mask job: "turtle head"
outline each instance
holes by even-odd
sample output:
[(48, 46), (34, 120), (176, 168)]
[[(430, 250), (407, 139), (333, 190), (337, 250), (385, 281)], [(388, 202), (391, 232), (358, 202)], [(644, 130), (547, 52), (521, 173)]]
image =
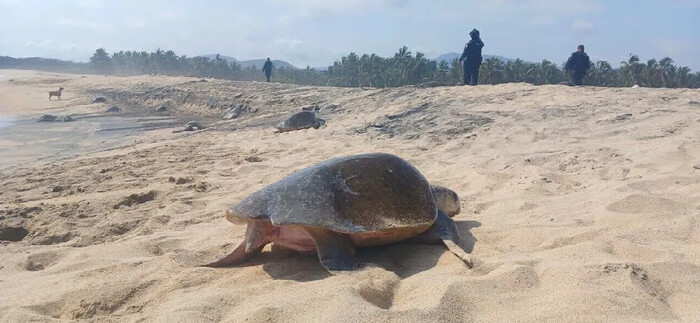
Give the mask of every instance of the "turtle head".
[(226, 211), (226, 219), (230, 222), (236, 224), (245, 224), (246, 222), (246, 217), (242, 215), (242, 214), (238, 212), (237, 212), (233, 207)]
[(241, 202), (230, 207), (226, 212), (226, 220), (235, 224), (244, 224), (251, 220), (258, 220), (269, 219), (267, 206), (268, 196), (265, 191), (258, 191), (245, 198)]
[(435, 185), (431, 185), (431, 188), (437, 207), (448, 215), (449, 217), (453, 217), (461, 211), (459, 196), (452, 190), (442, 186)]

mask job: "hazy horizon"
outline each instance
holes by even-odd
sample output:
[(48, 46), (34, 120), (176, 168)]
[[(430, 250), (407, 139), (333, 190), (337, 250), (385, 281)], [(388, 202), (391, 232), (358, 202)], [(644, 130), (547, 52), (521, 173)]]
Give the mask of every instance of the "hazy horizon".
[(500, 0), (483, 3), (468, 1), (458, 4), (448, 0), (440, 0), (428, 3), (411, 0), (355, 1), (323, 0), (276, 0), (219, 2), (147, 1), (70, 0), (59, 2), (0, 0), (0, 18), (6, 31), (0, 39), (0, 55), (19, 57), (43, 57), (85, 62), (99, 46), (111, 53), (122, 50), (153, 51), (159, 48), (190, 56), (218, 53), (244, 60), (268, 57), (286, 61), (297, 67), (323, 67), (351, 52), (391, 56), (402, 46), (407, 45), (412, 52), (421, 51), (431, 58), (450, 52), (460, 52), (468, 38), (467, 33), (473, 28), (479, 29), (486, 44), (483, 53), (533, 61), (546, 59), (560, 65), (581, 42), (593, 60), (605, 60), (616, 66), (632, 52), (645, 61), (651, 58), (672, 57), (676, 63), (700, 71), (700, 21), (700, 0), (639, 1), (632, 5), (618, 1), (612, 2), (573, 0)]

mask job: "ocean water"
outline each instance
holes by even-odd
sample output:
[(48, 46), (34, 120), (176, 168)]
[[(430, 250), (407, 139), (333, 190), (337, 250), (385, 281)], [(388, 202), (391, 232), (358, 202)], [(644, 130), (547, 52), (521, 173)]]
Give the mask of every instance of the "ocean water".
[(9, 116), (0, 115), (0, 128), (4, 128), (9, 126), (13, 123), (15, 119)]

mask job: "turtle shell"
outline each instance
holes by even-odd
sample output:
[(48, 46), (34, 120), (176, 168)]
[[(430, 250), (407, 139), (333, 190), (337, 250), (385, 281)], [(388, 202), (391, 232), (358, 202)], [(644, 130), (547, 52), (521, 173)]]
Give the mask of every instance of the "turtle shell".
[(431, 186), (424, 176), (414, 167), (399, 157), (389, 154), (378, 153), (348, 156), (330, 159), (297, 172), (252, 194), (230, 209), (227, 218), (232, 222), (239, 220), (270, 220), (272, 224), (280, 226), (293, 225), (320, 227), (343, 233), (367, 233), (390, 230), (396, 228), (429, 227), (437, 218), (437, 207), (431, 192)]
[(293, 114), (287, 119), (277, 127), (281, 131), (287, 131), (303, 129), (309, 128), (313, 127), (318, 129), (322, 122), (315, 115), (314, 111), (302, 111)]

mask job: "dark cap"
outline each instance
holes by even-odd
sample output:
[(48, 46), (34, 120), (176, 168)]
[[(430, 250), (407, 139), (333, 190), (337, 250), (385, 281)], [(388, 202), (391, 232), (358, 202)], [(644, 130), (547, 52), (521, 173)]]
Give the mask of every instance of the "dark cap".
[(471, 36), (479, 36), (480, 34), (480, 33), (477, 29), (473, 29), (469, 34)]

